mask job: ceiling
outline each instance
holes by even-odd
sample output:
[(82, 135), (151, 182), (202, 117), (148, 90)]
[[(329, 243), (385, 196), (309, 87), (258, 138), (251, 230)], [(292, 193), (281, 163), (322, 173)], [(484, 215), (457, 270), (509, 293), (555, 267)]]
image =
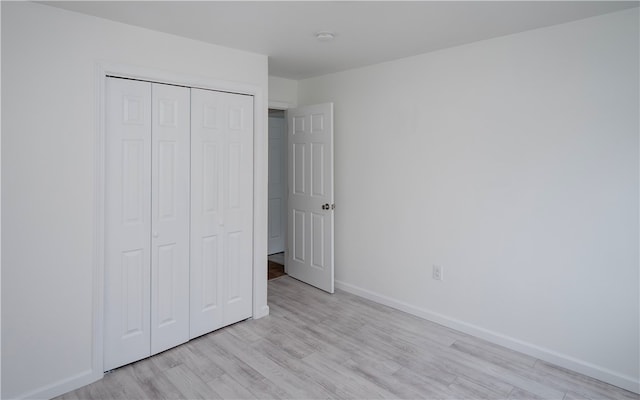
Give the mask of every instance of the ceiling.
[[(380, 1), (118, 1), (51, 1), (44, 4), (219, 45), (269, 55), (269, 75), (292, 79), (302, 79), (392, 60), (463, 44), (571, 21), (638, 6), (638, 1)], [(318, 31), (332, 31), (335, 35), (334, 41), (320, 42), (314, 37)]]

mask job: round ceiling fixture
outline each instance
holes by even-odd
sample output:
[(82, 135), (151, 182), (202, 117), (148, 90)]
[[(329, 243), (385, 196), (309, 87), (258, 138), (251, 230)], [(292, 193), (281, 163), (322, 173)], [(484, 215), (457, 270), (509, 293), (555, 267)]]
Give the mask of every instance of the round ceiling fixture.
[(327, 31), (321, 31), (323, 32), (318, 32), (315, 34), (316, 38), (318, 41), (327, 42), (333, 40), (335, 36), (334, 33)]

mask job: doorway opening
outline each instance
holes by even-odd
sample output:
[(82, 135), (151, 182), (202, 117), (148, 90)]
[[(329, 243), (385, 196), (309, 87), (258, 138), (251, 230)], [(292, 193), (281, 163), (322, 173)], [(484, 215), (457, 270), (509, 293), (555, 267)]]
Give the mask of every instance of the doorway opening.
[(269, 169), (268, 176), (268, 279), (274, 279), (286, 275), (286, 268), (285, 257), (287, 230), (287, 134), (285, 110), (269, 109), (268, 137), (269, 141), (268, 150)]

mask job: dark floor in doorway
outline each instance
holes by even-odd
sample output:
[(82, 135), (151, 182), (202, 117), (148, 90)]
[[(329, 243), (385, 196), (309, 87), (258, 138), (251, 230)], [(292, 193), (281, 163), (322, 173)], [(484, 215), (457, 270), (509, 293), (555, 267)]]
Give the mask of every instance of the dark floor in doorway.
[(282, 276), (286, 275), (285, 271), (284, 270), (284, 265), (279, 264), (272, 261), (268, 261), (268, 280), (274, 279)]

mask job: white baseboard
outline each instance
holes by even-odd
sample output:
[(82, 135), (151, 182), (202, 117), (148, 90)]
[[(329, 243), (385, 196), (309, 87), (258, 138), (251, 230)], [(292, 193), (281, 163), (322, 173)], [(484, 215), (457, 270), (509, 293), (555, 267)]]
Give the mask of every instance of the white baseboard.
[(75, 375), (39, 388), (27, 393), (12, 397), (16, 399), (50, 399), (61, 395), (81, 387), (92, 383), (102, 378), (104, 374), (102, 372), (96, 373), (92, 370), (88, 370)]
[(259, 311), (254, 315), (253, 314), (253, 319), (259, 319), (268, 316), (270, 311), (268, 305), (263, 305), (265, 306), (261, 307)]
[(335, 280), (336, 288), (370, 300), (408, 313), (413, 315), (468, 334), (539, 359), (602, 381), (636, 393), (640, 393), (640, 379), (626, 376), (599, 366), (529, 343), (453, 318), (421, 308), (412, 305), (341, 281)]

